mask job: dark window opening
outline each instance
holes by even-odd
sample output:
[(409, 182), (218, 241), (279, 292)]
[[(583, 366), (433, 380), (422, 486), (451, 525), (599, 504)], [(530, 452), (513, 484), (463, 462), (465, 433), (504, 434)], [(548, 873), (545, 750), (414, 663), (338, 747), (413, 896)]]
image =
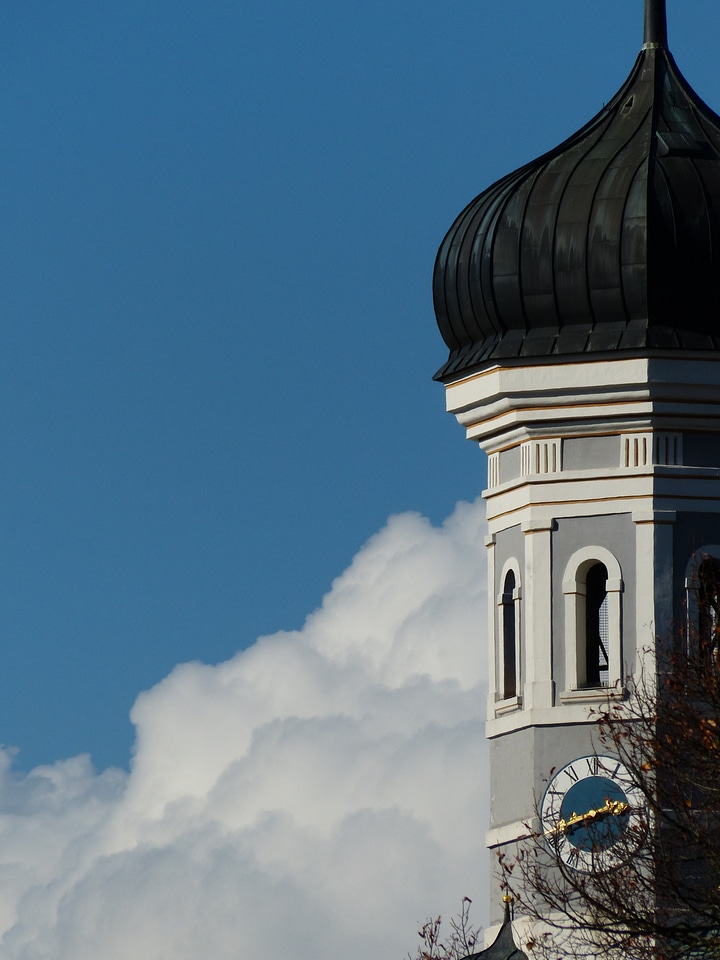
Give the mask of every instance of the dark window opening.
[(510, 570), (505, 577), (502, 598), (503, 664), (503, 699), (517, 697), (517, 672), (516, 639), (517, 629), (514, 593), (516, 586), (515, 574)]
[(701, 656), (706, 657), (717, 664), (720, 658), (720, 560), (713, 558), (706, 558), (700, 564), (698, 571), (698, 637)]
[(609, 637), (607, 583), (607, 569), (602, 563), (596, 563), (588, 570), (586, 580), (586, 620), (585, 643), (585, 686), (590, 687), (604, 687), (609, 685), (609, 662), (608, 657)]

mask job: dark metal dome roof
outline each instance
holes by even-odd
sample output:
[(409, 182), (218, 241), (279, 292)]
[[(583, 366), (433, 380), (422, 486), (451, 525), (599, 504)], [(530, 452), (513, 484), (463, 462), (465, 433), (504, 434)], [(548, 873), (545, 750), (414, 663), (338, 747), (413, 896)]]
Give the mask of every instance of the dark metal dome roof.
[(440, 247), (434, 271), (434, 301), (438, 324), (451, 355), (436, 376), (440, 380), (488, 361), (504, 358), (652, 349), (720, 350), (720, 118), (692, 91), (666, 47), (665, 0), (646, 0), (646, 42), (626, 83), (602, 111), (581, 130), (552, 151), (500, 180), (470, 203), (458, 217)]

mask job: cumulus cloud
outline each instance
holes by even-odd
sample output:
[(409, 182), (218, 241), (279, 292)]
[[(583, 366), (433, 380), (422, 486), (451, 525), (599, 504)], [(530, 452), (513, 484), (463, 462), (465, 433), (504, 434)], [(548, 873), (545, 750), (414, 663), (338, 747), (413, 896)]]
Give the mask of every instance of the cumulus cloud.
[(487, 817), (487, 768), (482, 719), (485, 705), (483, 508), (478, 504), (460, 504), (440, 529), (415, 513), (396, 516), (363, 547), (300, 631), (264, 637), (225, 664), (181, 664), (158, 686), (140, 695), (131, 713), (138, 737), (131, 771), (96, 772), (83, 756), (17, 776), (5, 754), (0, 767), (0, 956), (4, 960), (269, 960), (276, 957), (399, 960), (415, 948), (417, 923), (433, 912), (455, 913), (463, 894), (473, 897), (481, 915), (487, 896), (483, 835)]

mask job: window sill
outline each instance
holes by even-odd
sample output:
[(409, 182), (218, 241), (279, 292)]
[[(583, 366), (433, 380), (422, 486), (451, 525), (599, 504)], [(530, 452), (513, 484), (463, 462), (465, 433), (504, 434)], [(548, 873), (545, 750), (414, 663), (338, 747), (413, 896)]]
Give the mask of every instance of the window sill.
[(522, 709), (522, 697), (511, 697), (497, 702), (495, 708), (495, 716), (497, 717), (505, 715)]
[(625, 696), (625, 689), (618, 683), (611, 686), (576, 689), (562, 692), (559, 696), (561, 703), (567, 703), (584, 702), (589, 703), (606, 702), (609, 700), (622, 700)]

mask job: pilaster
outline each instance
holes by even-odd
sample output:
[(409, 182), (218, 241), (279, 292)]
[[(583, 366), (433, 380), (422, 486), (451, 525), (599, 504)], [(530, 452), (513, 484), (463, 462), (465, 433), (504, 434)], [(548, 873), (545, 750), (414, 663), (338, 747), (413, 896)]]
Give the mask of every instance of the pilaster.
[(523, 690), (523, 703), (526, 710), (553, 706), (554, 690), (552, 667), (552, 534), (555, 524), (553, 520), (527, 520), (522, 525), (522, 530), (525, 535), (525, 570), (524, 574), (526, 613), (524, 618), (525, 628), (524, 634), (526, 647), (526, 677)]
[(488, 696), (487, 711), (488, 719), (493, 719), (498, 687), (497, 645), (495, 639), (497, 628), (496, 624), (497, 616), (494, 600), (496, 593), (495, 560), (496, 542), (496, 536), (491, 534), (486, 537), (484, 542), (487, 549), (487, 574), (488, 600), (487, 604), (488, 670)]
[(644, 672), (647, 683), (653, 675), (651, 658), (654, 662), (656, 639), (666, 635), (673, 628), (673, 598), (675, 590), (673, 561), (674, 549), (674, 524), (677, 518), (676, 510), (639, 510), (633, 512), (632, 517), (636, 527), (636, 550), (637, 562), (635, 574), (636, 604), (636, 664), (627, 665), (631, 672), (637, 676)]

